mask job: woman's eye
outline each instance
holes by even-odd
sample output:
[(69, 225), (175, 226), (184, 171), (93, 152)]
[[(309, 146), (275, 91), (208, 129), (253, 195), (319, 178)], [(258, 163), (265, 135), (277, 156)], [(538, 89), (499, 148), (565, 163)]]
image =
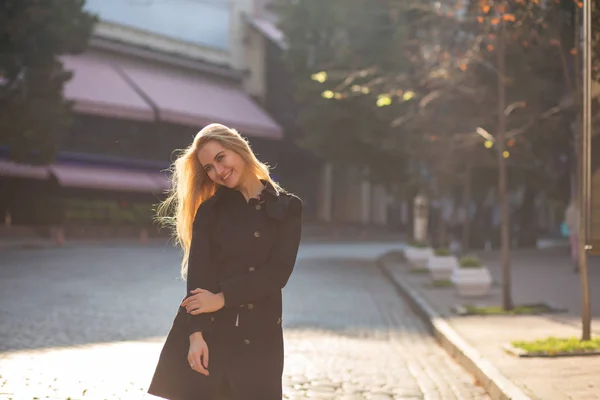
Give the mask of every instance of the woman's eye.
[(209, 166), (207, 166), (204, 168), (206, 172), (210, 172), (208, 171), (212, 168)]
[(221, 161), (224, 157), (224, 155), (220, 155), (217, 157), (217, 161)]

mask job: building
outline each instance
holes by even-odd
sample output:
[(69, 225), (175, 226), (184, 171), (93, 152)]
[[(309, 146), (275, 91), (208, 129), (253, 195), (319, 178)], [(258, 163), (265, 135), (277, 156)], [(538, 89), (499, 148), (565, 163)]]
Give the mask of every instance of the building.
[(65, 96), (74, 102), (75, 120), (62, 145), (56, 164), (43, 167), (17, 165), (2, 159), (4, 150), (0, 148), (0, 190), (6, 194), (0, 201), (5, 224), (37, 226), (44, 230), (51, 226), (63, 226), (67, 236), (128, 235), (142, 228), (153, 234), (153, 209), (169, 185), (165, 171), (170, 165), (173, 150), (184, 148), (199, 129), (210, 122), (220, 122), (234, 127), (247, 137), (258, 156), (274, 168), (274, 178), (305, 200), (305, 219), (359, 225), (386, 225), (392, 221), (387, 211), (393, 204), (385, 189), (360, 178), (360, 172), (337, 168), (295, 145), (294, 139), (301, 134), (297, 121), (291, 86), (281, 55), (285, 48), (285, 39), (276, 26), (277, 18), (266, 9), (271, 0), (87, 0), (86, 7), (100, 17), (88, 50), (83, 54), (61, 57), (65, 67), (75, 74), (65, 88)]
[(169, 185), (165, 169), (169, 167), (174, 149), (186, 148), (197, 131), (210, 122), (220, 122), (235, 128), (248, 137), (258, 157), (275, 167), (274, 178), (295, 192), (293, 182), (302, 181), (299, 165), (288, 157), (297, 153), (294, 145), (286, 140), (283, 128), (263, 107), (266, 95), (265, 76), (247, 67), (248, 60), (258, 56), (247, 49), (246, 16), (254, 11), (255, 3), (251, 0), (174, 0), (167, 2), (152, 0), (88, 0), (86, 6), (100, 18), (88, 50), (83, 54), (61, 57), (66, 69), (73, 71), (74, 77), (65, 87), (65, 96), (74, 102), (74, 124), (66, 134), (55, 164), (47, 166), (26, 166), (0, 159), (0, 188), (3, 194), (0, 204), (6, 225), (29, 225), (46, 229), (52, 226), (63, 226), (67, 236), (130, 234), (142, 228), (151, 232), (153, 209)]

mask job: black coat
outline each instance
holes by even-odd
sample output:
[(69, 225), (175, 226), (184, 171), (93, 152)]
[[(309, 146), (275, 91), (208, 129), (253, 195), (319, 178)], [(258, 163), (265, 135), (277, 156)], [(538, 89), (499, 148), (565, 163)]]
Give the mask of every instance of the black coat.
[[(298, 197), (287, 193), (279, 193), (268, 182), (260, 197), (247, 202), (239, 191), (222, 187), (212, 197), (201, 204), (195, 218), (188, 268), (187, 293), (196, 288), (203, 288), (215, 293), (224, 292), (225, 307), (217, 312), (191, 316), (180, 306), (160, 356), (148, 393), (173, 400), (217, 400), (224, 382), (228, 382), (234, 400), (280, 400), (282, 396), (282, 378), (284, 354), (282, 328), (282, 288), (286, 285), (295, 264), (301, 233), (302, 202)], [(209, 350), (209, 377), (192, 370), (187, 361), (190, 333), (202, 331)]]

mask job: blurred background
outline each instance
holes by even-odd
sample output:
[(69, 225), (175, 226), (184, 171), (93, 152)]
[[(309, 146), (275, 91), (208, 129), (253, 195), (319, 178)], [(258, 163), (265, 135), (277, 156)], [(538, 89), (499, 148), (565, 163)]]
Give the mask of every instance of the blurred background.
[[(577, 187), (578, 140), (583, 91), (580, 2), (571, 0), (498, 2), (474, 1), (429, 1), (141, 0), (96, 0), (37, 3), (5, 0), (2, 10), (0, 126), (0, 208), (3, 218), (3, 237), (30, 236), (62, 240), (103, 237), (164, 236), (152, 221), (153, 209), (169, 186), (166, 172), (175, 150), (186, 147), (201, 127), (215, 120), (235, 128), (248, 138), (259, 157), (273, 167), (273, 175), (283, 186), (305, 199), (307, 220), (314, 229), (329, 230), (322, 226), (412, 232), (415, 195), (426, 195), (429, 233), (435, 242), (461, 241), (463, 247), (500, 246), (501, 198), (506, 200), (512, 246), (534, 246), (542, 239), (561, 239), (561, 226), (567, 204)], [(596, 110), (598, 85), (592, 81), (593, 106)]]
[[(420, 399), (527, 398), (498, 392), (514, 387), (487, 375), (492, 365), (532, 399), (598, 399), (598, 357), (527, 360), (505, 353), (505, 344), (543, 338), (542, 355), (580, 354), (583, 345), (599, 353), (600, 298), (593, 293), (600, 281), (600, 199), (600, 102), (600, 0), (1, 0), (0, 17), (0, 399), (79, 399), (138, 398), (144, 393), (186, 284), (179, 277), (180, 252), (168, 243), (170, 233), (154, 223), (155, 209), (170, 187), (168, 170), (178, 150), (189, 146), (198, 130), (215, 121), (239, 130), (282, 186), (304, 199), (303, 239), (294, 273), (285, 291), (286, 370), (284, 376), (285, 398)], [(440, 314), (470, 348), (449, 348), (451, 354), (469, 354), (473, 359), (451, 358), (429, 334)], [(476, 274), (482, 293), (466, 293)], [(565, 345), (553, 337), (575, 338)]]

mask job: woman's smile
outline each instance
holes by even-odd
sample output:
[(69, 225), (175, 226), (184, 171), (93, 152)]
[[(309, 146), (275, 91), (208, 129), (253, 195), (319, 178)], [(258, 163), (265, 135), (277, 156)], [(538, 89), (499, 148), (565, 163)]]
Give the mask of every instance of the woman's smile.
[(228, 178), (230, 178), (233, 173), (233, 170), (230, 170), (230, 171), (223, 175), (221, 179), (224, 183)]

